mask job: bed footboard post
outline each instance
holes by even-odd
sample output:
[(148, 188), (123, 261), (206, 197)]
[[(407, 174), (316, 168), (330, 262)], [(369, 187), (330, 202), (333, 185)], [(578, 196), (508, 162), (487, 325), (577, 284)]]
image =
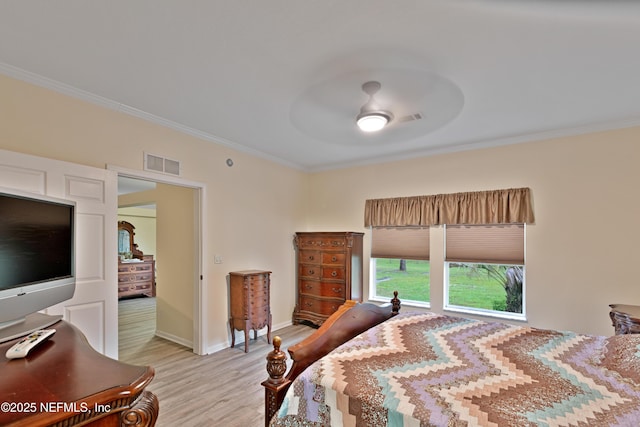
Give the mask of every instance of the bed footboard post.
[(397, 298), (398, 296), (398, 291), (393, 291), (394, 297), (395, 298), (391, 299), (392, 309), (392, 315), (394, 316), (398, 314), (400, 310), (401, 306), (401, 301)]
[(270, 420), (277, 411), (283, 400), (291, 381), (283, 378), (287, 368), (286, 363), (287, 356), (284, 352), (280, 350), (281, 339), (278, 335), (273, 338), (274, 350), (267, 355), (267, 371), (270, 377), (261, 384), (265, 387), (265, 427), (268, 427)]

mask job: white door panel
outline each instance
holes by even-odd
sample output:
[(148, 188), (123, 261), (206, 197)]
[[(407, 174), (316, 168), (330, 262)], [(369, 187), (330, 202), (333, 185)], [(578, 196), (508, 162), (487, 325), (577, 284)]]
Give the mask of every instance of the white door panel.
[(106, 227), (104, 215), (80, 213), (76, 215), (76, 223), (77, 229), (83, 232), (76, 232), (76, 282), (101, 281), (105, 280), (104, 250), (105, 228)]
[(65, 319), (80, 328), (95, 349), (110, 357), (118, 358), (117, 289), (117, 174), (112, 171), (7, 151), (0, 150), (0, 186), (75, 201), (76, 205), (76, 290), (74, 298), (45, 310), (50, 314), (62, 314)]
[[(80, 325), (84, 334), (88, 341), (94, 349), (104, 354), (104, 348), (106, 341), (105, 332), (106, 328), (105, 319), (105, 301), (95, 301), (74, 305), (68, 304), (64, 305), (62, 314), (66, 320), (76, 325)], [(78, 293), (74, 296), (79, 299), (84, 299)], [(84, 290), (84, 285), (78, 288)]]
[(39, 170), (29, 170), (28, 168), (24, 168), (11, 166), (11, 163), (6, 164), (4, 159), (10, 160), (5, 153), (9, 153), (3, 151), (0, 163), (0, 185), (6, 187), (37, 194), (45, 195), (46, 176), (46, 172)]

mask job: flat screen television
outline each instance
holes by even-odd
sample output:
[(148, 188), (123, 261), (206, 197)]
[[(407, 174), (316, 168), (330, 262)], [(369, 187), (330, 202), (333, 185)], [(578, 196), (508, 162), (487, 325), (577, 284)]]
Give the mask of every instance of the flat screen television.
[(46, 327), (58, 321), (62, 316), (49, 316), (38, 312), (51, 306), (71, 298), (75, 290), (75, 202), (4, 189), (0, 189), (0, 343)]

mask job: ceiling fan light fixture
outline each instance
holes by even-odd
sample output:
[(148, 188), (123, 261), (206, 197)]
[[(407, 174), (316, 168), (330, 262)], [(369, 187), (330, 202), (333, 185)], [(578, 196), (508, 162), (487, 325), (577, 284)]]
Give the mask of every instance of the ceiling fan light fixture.
[(382, 129), (391, 121), (392, 117), (390, 113), (383, 111), (371, 111), (362, 113), (357, 116), (356, 123), (360, 130), (364, 132), (374, 132), (378, 131)]
[(362, 90), (370, 96), (368, 102), (361, 107), (360, 112), (356, 118), (356, 123), (360, 130), (364, 132), (374, 132), (379, 131), (385, 127), (393, 118), (393, 115), (389, 112), (381, 109), (374, 98), (374, 94), (380, 90), (381, 84), (376, 81), (368, 81), (362, 85)]

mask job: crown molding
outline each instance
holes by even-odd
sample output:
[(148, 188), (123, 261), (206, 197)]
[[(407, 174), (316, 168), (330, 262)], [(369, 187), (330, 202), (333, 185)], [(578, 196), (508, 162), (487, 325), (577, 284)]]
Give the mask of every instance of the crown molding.
[(289, 167), (298, 170), (305, 170), (302, 166), (245, 146), (234, 142), (225, 138), (210, 134), (172, 121), (92, 93), (74, 87), (16, 67), (0, 62), (0, 73), (12, 78), (63, 94), (96, 105), (142, 119), (149, 122), (157, 124), (200, 139), (220, 145)]
[(437, 155), (517, 144), (539, 142), (553, 139), (634, 127), (640, 126), (640, 117), (631, 117), (623, 119), (596, 123), (590, 123), (572, 127), (562, 128), (539, 132), (535, 132), (505, 136), (500, 138), (468, 141), (454, 144), (444, 147), (432, 147), (423, 149), (413, 150), (403, 153), (388, 155), (383, 158), (374, 158), (315, 167), (306, 169), (306, 172), (313, 173), (362, 166), (374, 165)]
[(323, 165), (315, 167), (305, 167), (245, 146), (221, 137), (197, 130), (112, 100), (7, 64), (0, 62), (0, 73), (10, 77), (97, 105), (148, 121), (206, 141), (227, 147), (237, 151), (242, 152), (288, 167), (305, 172), (312, 173), (405, 160), (418, 157), (422, 157), (523, 143), (598, 132), (640, 126), (640, 117), (630, 117), (623, 119), (594, 123), (587, 123), (571, 127), (506, 136), (495, 139), (474, 140), (456, 143), (446, 147), (432, 147), (381, 157)]

